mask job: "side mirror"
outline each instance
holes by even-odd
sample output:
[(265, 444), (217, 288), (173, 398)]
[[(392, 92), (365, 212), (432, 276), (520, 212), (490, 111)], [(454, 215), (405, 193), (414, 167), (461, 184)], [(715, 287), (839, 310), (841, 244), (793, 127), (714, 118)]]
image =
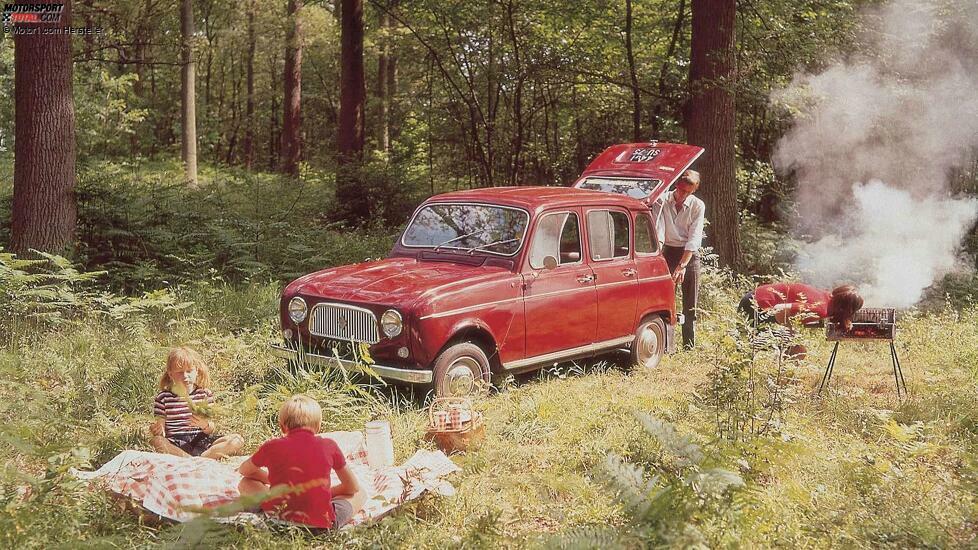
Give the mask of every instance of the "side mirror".
[(543, 260), (543, 265), (545, 270), (551, 270), (555, 269), (558, 265), (557, 259), (553, 256), (546, 256)]

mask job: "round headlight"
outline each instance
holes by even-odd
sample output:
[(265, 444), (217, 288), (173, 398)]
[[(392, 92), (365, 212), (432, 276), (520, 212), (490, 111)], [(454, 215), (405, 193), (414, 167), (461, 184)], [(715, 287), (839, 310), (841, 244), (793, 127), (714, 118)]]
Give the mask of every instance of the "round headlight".
[(307, 306), (305, 301), (300, 297), (293, 297), (288, 304), (288, 311), (290, 319), (297, 324), (303, 321), (307, 315)]
[(392, 309), (385, 311), (381, 318), (381, 325), (384, 332), (387, 336), (391, 338), (395, 337), (401, 333), (403, 327), (402, 316), (395, 310)]

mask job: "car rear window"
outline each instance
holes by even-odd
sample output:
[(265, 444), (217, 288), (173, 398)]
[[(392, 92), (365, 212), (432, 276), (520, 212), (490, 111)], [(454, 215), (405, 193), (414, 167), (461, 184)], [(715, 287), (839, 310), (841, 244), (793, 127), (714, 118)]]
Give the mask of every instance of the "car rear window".
[(622, 194), (641, 200), (649, 196), (663, 181), (656, 179), (619, 178), (609, 177), (589, 177), (583, 182), (577, 184), (577, 188)]

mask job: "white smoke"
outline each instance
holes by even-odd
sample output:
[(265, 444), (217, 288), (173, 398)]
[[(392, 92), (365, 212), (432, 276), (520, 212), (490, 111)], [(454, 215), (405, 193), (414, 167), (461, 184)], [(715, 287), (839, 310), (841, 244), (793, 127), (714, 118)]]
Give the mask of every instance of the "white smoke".
[(950, 196), (947, 189), (949, 171), (970, 161), (978, 143), (978, 3), (973, 0), (893, 0), (883, 7), (863, 15), (864, 27), (873, 29), (864, 50), (819, 73), (800, 75), (773, 99), (793, 106), (801, 112), (795, 125), (778, 144), (774, 160), (780, 171), (794, 171), (798, 182), (799, 232), (811, 236), (802, 248), (797, 266), (810, 282), (827, 287), (848, 281), (859, 285), (867, 304), (905, 307), (915, 304), (929, 285), (956, 268), (960, 242), (978, 218), (978, 201)]
[(920, 300), (922, 291), (938, 277), (955, 269), (957, 248), (978, 213), (978, 199), (958, 200), (929, 197), (915, 199), (909, 192), (888, 186), (877, 179), (865, 184), (855, 184), (852, 189), (854, 200), (849, 213), (863, 221), (856, 230), (843, 238), (837, 234), (831, 234), (804, 247), (798, 259), (798, 270), (810, 274), (809, 282), (828, 288), (840, 281), (858, 281), (866, 304), (872, 306), (910, 307)]

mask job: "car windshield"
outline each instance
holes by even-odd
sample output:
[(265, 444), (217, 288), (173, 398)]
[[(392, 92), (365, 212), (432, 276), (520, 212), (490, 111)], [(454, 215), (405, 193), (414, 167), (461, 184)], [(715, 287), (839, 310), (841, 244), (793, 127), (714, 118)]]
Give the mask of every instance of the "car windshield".
[(529, 216), (524, 210), (497, 206), (465, 204), (433, 204), (420, 209), (405, 232), (402, 242), (407, 247), (431, 247), (437, 249), (453, 249), (471, 252), (481, 251), (506, 256), (515, 254), (521, 247), (528, 223)]
[(649, 196), (663, 181), (656, 179), (636, 179), (605, 177), (589, 177), (583, 182), (577, 185), (578, 188), (623, 194), (633, 198), (641, 200)]

